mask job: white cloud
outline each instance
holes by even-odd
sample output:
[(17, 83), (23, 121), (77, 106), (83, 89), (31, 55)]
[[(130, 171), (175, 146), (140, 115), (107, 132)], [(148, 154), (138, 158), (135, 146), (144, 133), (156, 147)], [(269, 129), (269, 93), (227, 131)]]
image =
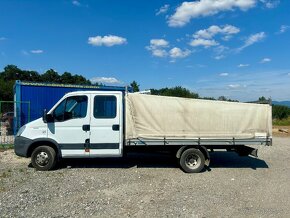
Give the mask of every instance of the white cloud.
[(214, 40), (204, 39), (200, 38), (198, 39), (193, 39), (190, 43), (191, 46), (195, 47), (200, 46), (204, 46), (206, 48), (213, 46), (216, 46), (220, 44)]
[(125, 44), (127, 43), (127, 39), (119, 36), (109, 35), (105, 36), (99, 36), (89, 37), (88, 40), (88, 44), (90, 44), (94, 46), (105, 46), (110, 47), (116, 45), (120, 45)]
[(165, 14), (168, 10), (170, 6), (169, 4), (165, 4), (165, 5), (161, 7), (158, 11), (157, 13), (156, 11), (156, 16), (160, 15), (161, 14)]
[(196, 32), (193, 35), (194, 38), (199, 38), (210, 39), (216, 35), (218, 34), (222, 34), (228, 36), (228, 37), (231, 35), (236, 34), (240, 32), (240, 29), (234, 26), (230, 25), (220, 26), (213, 25), (206, 29), (200, 30)]
[(119, 80), (113, 77), (94, 77), (89, 80), (93, 83), (111, 84), (119, 84), (123, 83)]
[(249, 46), (251, 46), (251, 45), (256, 43), (264, 39), (266, 36), (265, 32), (261, 32), (259, 33), (253, 34), (251, 35), (245, 40), (244, 45), (237, 49), (237, 51), (240, 51)]
[(163, 39), (151, 39), (150, 41), (150, 45), (145, 47), (147, 48), (146, 49), (152, 52), (152, 55), (158, 57), (166, 57), (168, 54), (166, 50), (163, 48), (165, 48), (169, 46), (169, 42)]
[(73, 5), (77, 6), (81, 6), (81, 3), (78, 1), (77, 0), (73, 0), (72, 3)]
[(210, 16), (218, 13), (222, 11), (232, 11), (235, 9), (239, 9), (243, 11), (245, 11), (255, 6), (256, 2), (256, 0), (198, 0), (200, 1), (184, 2), (178, 7), (173, 15), (169, 17), (168, 21), (168, 25), (172, 27), (180, 27), (185, 25), (190, 22), (191, 19), (203, 16), (203, 17), (208, 16)]
[(166, 57), (168, 54), (166, 50), (162, 49), (152, 49), (154, 50), (150, 50), (152, 51), (152, 55), (158, 57)]
[(36, 50), (31, 50), (30, 53), (35, 54), (40, 54), (44, 52), (43, 50), (38, 49)]
[(184, 58), (190, 55), (191, 53), (191, 51), (187, 49), (185, 50), (184, 51), (177, 47), (173, 47), (175, 48), (172, 48), (169, 52), (170, 57), (173, 58)]
[[(203, 83), (198, 83), (196, 82), (193, 86), (201, 96), (212, 96), (216, 98), (223, 95), (228, 96), (232, 99), (237, 99), (241, 101), (250, 101), (258, 99), (261, 96), (272, 97), (272, 99), (290, 100), (289, 86), (290, 80), (290, 70), (265, 71), (265, 69), (261, 69), (257, 71), (253, 70), (248, 71), (238, 74), (235, 73), (233, 77), (231, 77), (231, 73), (228, 77), (221, 77), (217, 84), (217, 79), (213, 77), (210, 79), (206, 76), (200, 79), (208, 79), (208, 81)], [(289, 73), (289, 76), (286, 75)]]
[(264, 58), (259, 62), (262, 63), (266, 63), (271, 61), (271, 59), (269, 58)]
[(226, 57), (223, 55), (218, 55), (214, 57), (214, 59), (219, 60), (223, 59), (224, 58)]
[(169, 43), (169, 42), (163, 39), (151, 39), (150, 42), (150, 46), (155, 47), (153, 48), (160, 47), (168, 47)]
[(286, 32), (290, 27), (290, 26), (286, 25), (281, 25), (280, 29), (278, 33), (280, 33), (281, 34)]
[(0, 41), (3, 41), (7, 39), (4, 37), (0, 37)]
[(265, 7), (270, 9), (274, 8), (278, 6), (280, 2), (280, 0), (261, 0), (259, 1), (263, 3)]
[(225, 58), (227, 53), (228, 53), (229, 48), (225, 46), (221, 45), (217, 45), (219, 46), (214, 47), (214, 49), (213, 49), (215, 53), (215, 57), (213, 57), (217, 60), (219, 60)]
[(288, 76), (290, 76), (290, 72), (289, 71)]
[(240, 68), (244, 67), (248, 67), (250, 65), (248, 64), (239, 64), (238, 67)]
[(242, 86), (239, 84), (231, 84), (229, 85), (228, 86), (228, 87), (233, 89), (240, 88)]
[(215, 46), (214, 50), (216, 53), (220, 55), (221, 54), (222, 54), (228, 50), (229, 50), (229, 48), (225, 46), (221, 45), (220, 45), (216, 47)]
[(234, 36), (230, 35), (225, 35), (227, 36), (222, 37), (222, 40), (227, 41), (228, 41)]
[(30, 54), (25, 50), (21, 50), (21, 54), (25, 56), (28, 56)]
[(229, 73), (221, 73), (218, 75), (224, 77), (229, 75)]

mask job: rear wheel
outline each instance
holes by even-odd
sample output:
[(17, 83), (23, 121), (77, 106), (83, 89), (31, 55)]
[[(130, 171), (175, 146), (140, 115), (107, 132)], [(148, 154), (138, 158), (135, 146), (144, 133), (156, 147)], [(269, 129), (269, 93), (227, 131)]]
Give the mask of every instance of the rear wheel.
[(51, 147), (47, 146), (40, 146), (36, 148), (35, 149), (32, 153), (31, 158), (31, 162), (34, 168), (41, 171), (46, 171), (50, 170), (54, 168), (56, 164), (56, 154), (55, 150)]
[(187, 173), (197, 173), (201, 171), (204, 167), (205, 163), (205, 158), (203, 154), (200, 150), (193, 148), (189, 148), (191, 149), (186, 149), (181, 155), (179, 162), (181, 168)]

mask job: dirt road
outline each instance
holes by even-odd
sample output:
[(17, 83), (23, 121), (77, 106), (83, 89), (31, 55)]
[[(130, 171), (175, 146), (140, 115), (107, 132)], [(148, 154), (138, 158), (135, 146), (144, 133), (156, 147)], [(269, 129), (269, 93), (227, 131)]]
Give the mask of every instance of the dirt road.
[(38, 172), (29, 166), (30, 159), (16, 157), (12, 150), (0, 152), (0, 217), (83, 217), (87, 216), (102, 217), (126, 217), (130, 216), (145, 217), (239, 217), (290, 217), (290, 137), (275, 137), (273, 147), (259, 147), (259, 158), (240, 157), (234, 153), (220, 152), (211, 153), (211, 170), (196, 174), (185, 174), (177, 166), (173, 158), (162, 155), (146, 155), (130, 156), (124, 159), (69, 160), (63, 163), (62, 168), (52, 172)]

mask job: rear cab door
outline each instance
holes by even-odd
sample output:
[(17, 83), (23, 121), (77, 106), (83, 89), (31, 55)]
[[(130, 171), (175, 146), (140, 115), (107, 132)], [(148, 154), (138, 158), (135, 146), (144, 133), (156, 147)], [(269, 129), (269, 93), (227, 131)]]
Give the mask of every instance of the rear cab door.
[(91, 113), (90, 126), (90, 157), (117, 157), (122, 156), (123, 140), (123, 128), (122, 124), (123, 120), (123, 96), (122, 92), (100, 92), (95, 94), (91, 94), (91, 104), (90, 109)]

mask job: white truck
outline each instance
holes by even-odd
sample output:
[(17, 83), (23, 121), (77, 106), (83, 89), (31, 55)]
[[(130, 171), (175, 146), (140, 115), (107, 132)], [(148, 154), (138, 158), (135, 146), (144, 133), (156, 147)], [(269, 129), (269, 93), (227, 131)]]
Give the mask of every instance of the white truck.
[(196, 173), (204, 169), (205, 165), (209, 165), (210, 157), (208, 150), (213, 151), (217, 149), (223, 149), (227, 151), (234, 151), (241, 155), (248, 155), (257, 156), (257, 149), (249, 146), (266, 145), (272, 145), (272, 114), (270, 105), (190, 99), (175, 97), (168, 97), (134, 93), (124, 93), (116, 91), (80, 91), (69, 93), (62, 97), (48, 113), (44, 112), (44, 116), (21, 127), (16, 136), (14, 146), (16, 155), (24, 157), (31, 157), (32, 165), (38, 170), (49, 170), (55, 167), (60, 158), (88, 158), (121, 157), (130, 152), (141, 152), (146, 150), (174, 152), (181, 168), (188, 173)]

